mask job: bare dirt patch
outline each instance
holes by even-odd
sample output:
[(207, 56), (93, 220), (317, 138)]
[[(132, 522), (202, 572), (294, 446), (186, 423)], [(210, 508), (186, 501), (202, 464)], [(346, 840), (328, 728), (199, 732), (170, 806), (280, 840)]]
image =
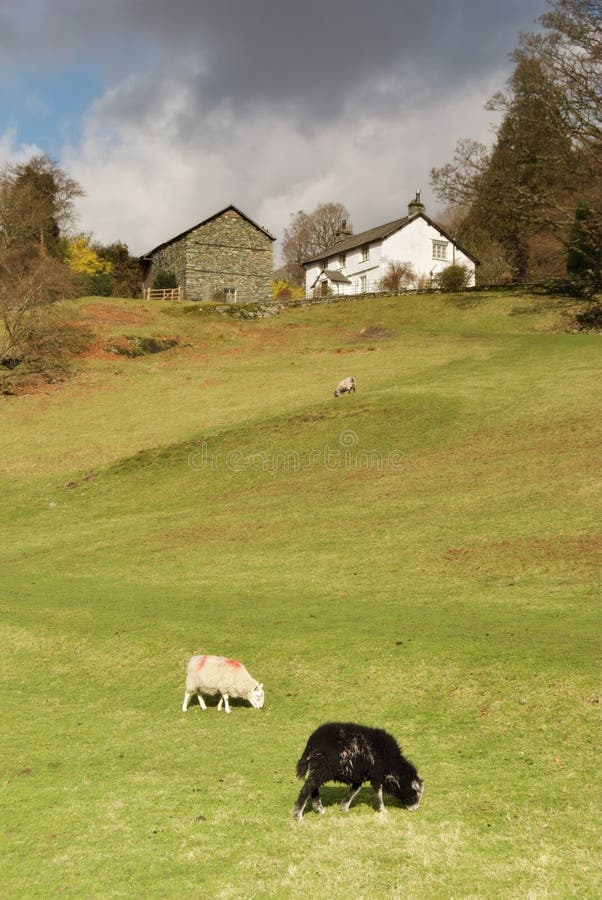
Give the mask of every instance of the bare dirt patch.
[(374, 326), (368, 327), (362, 329), (359, 334), (359, 339), (365, 341), (376, 342), (386, 340), (390, 338), (394, 335), (394, 332), (382, 326)]
[(602, 565), (602, 533), (570, 537), (535, 538), (502, 541), (448, 548), (442, 555), (445, 570), (451, 570), (457, 565), (467, 568), (488, 571), (500, 568), (516, 567), (523, 569), (532, 566), (540, 567), (549, 564), (560, 564), (599, 569)]
[(42, 374), (33, 374), (28, 377), (26, 381), (13, 387), (10, 392), (6, 394), (7, 399), (14, 398), (31, 396), (32, 397), (49, 396), (59, 390), (67, 379), (67, 373), (49, 376)]
[(129, 309), (107, 303), (93, 303), (86, 306), (83, 310), (86, 320), (93, 326), (100, 327), (104, 326), (146, 324), (153, 321), (155, 317), (153, 312), (144, 306), (136, 306)]
[(192, 526), (157, 532), (155, 538), (161, 547), (204, 546), (208, 543), (228, 544), (232, 543), (244, 545), (251, 543), (257, 539), (257, 534), (253, 535), (248, 528), (241, 526), (228, 526), (221, 524), (216, 523), (209, 525)]

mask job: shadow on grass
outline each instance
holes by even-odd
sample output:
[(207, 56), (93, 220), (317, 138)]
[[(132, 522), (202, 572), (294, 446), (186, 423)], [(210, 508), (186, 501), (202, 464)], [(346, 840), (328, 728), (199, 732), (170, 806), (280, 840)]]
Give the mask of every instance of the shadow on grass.
[[(235, 698), (229, 697), (229, 705), (232, 710), (240, 708), (251, 711), (254, 710), (247, 701), (241, 698)], [(219, 695), (214, 696), (204, 695), (203, 699), (207, 707), (207, 713), (210, 710), (216, 710), (219, 702)], [(201, 713), (204, 711), (199, 707), (201, 706), (196, 695), (190, 701), (187, 712), (197, 712)], [(223, 708), (220, 712), (220, 714), (224, 713)]]
[[(325, 785), (320, 790), (320, 796), (325, 809), (331, 808), (339, 812), (344, 815), (339, 808), (341, 803), (348, 792), (349, 788), (345, 785)], [(371, 808), (375, 813), (377, 810), (377, 803), (375, 793), (369, 785), (365, 785), (360, 790), (351, 804), (350, 811), (359, 806), (365, 806)], [(394, 807), (403, 809), (396, 799), (384, 792), (385, 808)], [(314, 814), (311, 805), (311, 800), (308, 800), (304, 814)]]

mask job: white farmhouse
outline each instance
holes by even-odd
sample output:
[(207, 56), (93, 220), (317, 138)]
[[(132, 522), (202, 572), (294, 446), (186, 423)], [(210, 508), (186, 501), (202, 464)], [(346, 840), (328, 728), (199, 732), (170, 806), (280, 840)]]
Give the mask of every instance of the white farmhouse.
[(353, 235), (343, 222), (332, 246), (304, 262), (306, 277), (305, 287), (307, 296), (360, 294), (380, 291), (382, 279), (388, 272), (390, 263), (397, 262), (410, 264), (418, 282), (429, 284), (449, 264), (460, 264), (468, 268), (470, 275), (469, 285), (474, 285), (476, 259), (458, 245), (444, 229), (426, 215), (418, 191), (415, 198), (409, 203), (407, 216)]

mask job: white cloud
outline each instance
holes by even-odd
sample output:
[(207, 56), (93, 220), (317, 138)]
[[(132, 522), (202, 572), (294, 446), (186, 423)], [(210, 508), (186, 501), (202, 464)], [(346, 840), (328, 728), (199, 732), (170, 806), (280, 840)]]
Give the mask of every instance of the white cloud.
[(17, 130), (14, 126), (5, 130), (0, 136), (0, 166), (4, 166), (8, 164), (24, 162), (31, 157), (45, 152), (35, 144), (19, 142), (17, 136)]
[[(541, 11), (545, 0), (507, 0), (502, 4), (460, 0), (452, 6), (442, 0), (424, 0), (419, 4), (378, 0), (369, 8), (358, 0), (307, 0), (302, 10), (281, 0), (170, 0), (105, 0), (104, 4), (87, 0), (26, 0), (29, 14), (23, 17), (23, 0), (4, 0), (0, 14), (0, 76), (26, 72), (29, 88), (52, 105), (53, 115), (44, 117), (44, 140), (54, 148), (81, 123), (79, 135), (57, 156), (88, 194), (80, 203), (81, 226), (104, 242), (123, 239), (134, 253), (142, 253), (232, 202), (279, 237), (291, 214), (324, 201), (341, 201), (349, 208), (356, 230), (403, 215), (408, 200), (419, 187), (430, 211), (434, 206), (429, 187), (429, 170), (448, 161), (461, 136), (488, 140), (490, 116), (483, 104), (502, 85), (512, 65), (507, 57), (519, 34)], [(77, 72), (95, 83), (104, 78), (104, 93), (81, 118), (82, 95), (77, 89)], [(0, 148), (9, 157), (27, 155), (14, 132), (5, 132)], [(40, 87), (44, 72), (63, 75), (47, 95)], [(30, 115), (27, 134), (33, 133), (39, 118)]]
[(232, 202), (279, 238), (291, 215), (301, 208), (309, 210), (324, 201), (341, 201), (349, 208), (356, 231), (405, 214), (407, 202), (419, 187), (430, 210), (434, 211), (428, 183), (430, 168), (450, 159), (457, 139), (465, 135), (489, 141), (491, 116), (482, 106), (504, 77), (497, 71), (486, 80), (442, 97), (421, 91), (412, 82), (378, 85), (359, 99), (349, 98), (340, 116), (317, 127), (306, 127), (302, 117), (266, 109), (241, 115), (226, 103), (205, 110), (190, 78), (165, 79), (149, 110), (142, 81), (132, 77), (110, 91), (88, 112), (80, 144), (67, 148), (62, 160), (88, 193), (79, 205), (83, 230), (92, 230), (100, 241), (125, 240), (133, 253), (141, 254)]

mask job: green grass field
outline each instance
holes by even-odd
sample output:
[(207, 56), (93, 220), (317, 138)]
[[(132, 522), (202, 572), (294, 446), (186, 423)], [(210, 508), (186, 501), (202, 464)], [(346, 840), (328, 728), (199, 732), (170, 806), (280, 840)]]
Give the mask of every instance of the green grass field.
[[(0, 400), (2, 787), (0, 895), (4, 897), (345, 898), (598, 898), (602, 891), (599, 861), (600, 812), (599, 739), (600, 562), (601, 338), (566, 332), (567, 307), (542, 297), (465, 295), (388, 299), (292, 310), (270, 320), (243, 322), (198, 315), (194, 308), (84, 298), (73, 305), (98, 336), (68, 381)], [(421, 809), (409, 813), (389, 799), (386, 818), (375, 813), (370, 788), (364, 788), (346, 816), (337, 808), (346, 788), (331, 783), (324, 792), (326, 815), (290, 816), (300, 787), (293, 770), (311, 730), (331, 719), (355, 720), (392, 731), (426, 783)], [(266, 706), (261, 712), (233, 702), (232, 714), (181, 708), (186, 661), (196, 651), (237, 656), (266, 687)], [(130, 360), (103, 351), (109, 341), (131, 335), (178, 338), (175, 350)], [(349, 373), (357, 378), (357, 394), (333, 400), (334, 384)]]

